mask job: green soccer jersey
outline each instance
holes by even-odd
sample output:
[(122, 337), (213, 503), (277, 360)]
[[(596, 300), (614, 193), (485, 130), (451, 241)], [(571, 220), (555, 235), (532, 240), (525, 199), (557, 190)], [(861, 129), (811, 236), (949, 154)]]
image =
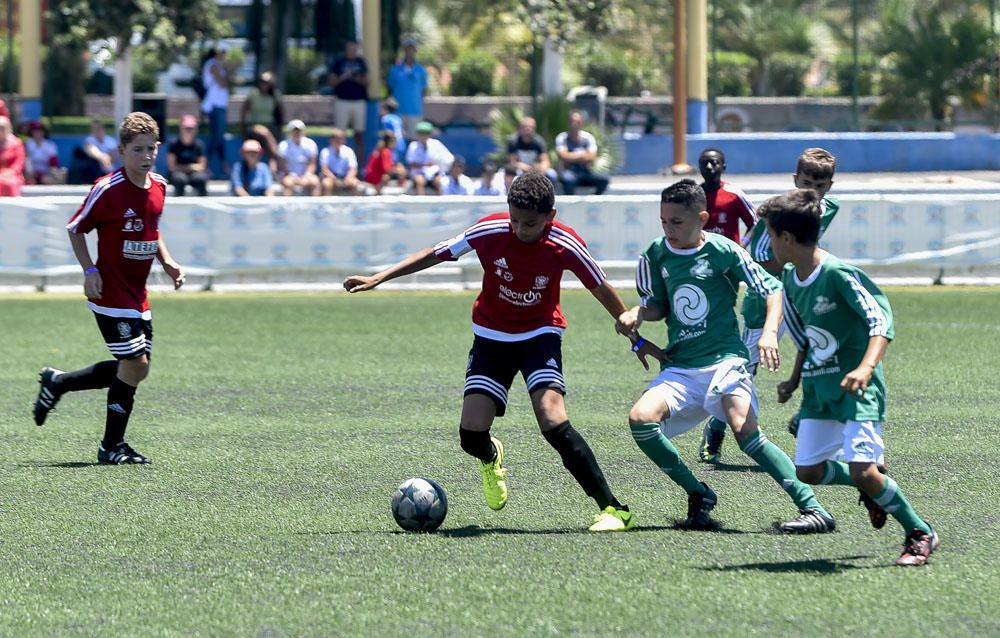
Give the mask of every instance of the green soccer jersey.
[(666, 352), (670, 360), (666, 365), (690, 368), (706, 367), (732, 357), (748, 358), (748, 352), (741, 340), (734, 308), (741, 280), (764, 297), (780, 289), (780, 283), (752, 259), (745, 249), (720, 234), (703, 233), (704, 241), (699, 247), (688, 249), (673, 249), (664, 236), (654, 240), (640, 256), (636, 273), (637, 287), (643, 305), (660, 309), (667, 316), (668, 342)]
[(801, 418), (832, 419), (843, 422), (871, 420), (885, 421), (885, 385), (882, 363), (876, 366), (867, 390), (858, 394), (847, 394), (839, 386), (845, 375), (861, 364), (871, 336), (882, 336), (890, 340), (894, 337), (892, 312), (887, 297), (863, 271), (825, 252), (819, 267), (803, 282), (798, 279), (793, 265), (787, 264), (783, 273), (785, 322), (790, 334), (800, 350), (808, 350), (802, 370), (803, 400)]
[[(765, 220), (761, 220), (752, 230), (747, 248), (754, 260), (761, 263), (775, 259)], [(743, 317), (745, 327), (753, 329), (759, 329), (763, 327), (766, 314), (766, 303), (764, 298), (754, 294), (748, 289), (743, 301), (741, 313)], [(822, 206), (822, 212), (820, 222), (820, 236), (824, 233), (839, 211), (840, 205), (836, 198), (824, 197), (821, 202)]]

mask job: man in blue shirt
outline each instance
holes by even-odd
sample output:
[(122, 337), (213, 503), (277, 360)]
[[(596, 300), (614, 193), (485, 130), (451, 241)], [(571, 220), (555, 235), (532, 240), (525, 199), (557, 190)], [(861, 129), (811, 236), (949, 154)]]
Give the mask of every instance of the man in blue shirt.
[(428, 85), (428, 76), (425, 68), (416, 61), (416, 41), (410, 37), (403, 39), (404, 57), (389, 70), (387, 81), (392, 96), (399, 104), (398, 113), (403, 121), (406, 139), (412, 139), (416, 137), (416, 125), (423, 120), (423, 101)]

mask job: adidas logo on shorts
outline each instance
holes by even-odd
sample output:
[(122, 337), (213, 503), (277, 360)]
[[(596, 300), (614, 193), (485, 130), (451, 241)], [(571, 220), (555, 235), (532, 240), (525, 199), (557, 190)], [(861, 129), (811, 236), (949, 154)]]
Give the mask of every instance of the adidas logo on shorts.
[(554, 368), (558, 368), (558, 362), (553, 358), (549, 358), (547, 362), (546, 363), (547, 366)]

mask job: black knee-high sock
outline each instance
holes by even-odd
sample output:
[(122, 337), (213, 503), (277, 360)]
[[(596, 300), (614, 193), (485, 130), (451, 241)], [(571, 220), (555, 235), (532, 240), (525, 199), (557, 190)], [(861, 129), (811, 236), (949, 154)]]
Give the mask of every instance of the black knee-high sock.
[(112, 381), (108, 393), (106, 425), (103, 443), (105, 448), (116, 445), (124, 440), (124, 435), (133, 406), (136, 387), (126, 383), (116, 376)]
[(491, 440), (490, 431), (474, 431), (460, 428), (460, 443), (463, 450), (468, 454), (478, 459), (484, 463), (491, 463), (496, 457), (496, 450)]
[(60, 393), (73, 392), (85, 390), (109, 388), (117, 372), (118, 366), (118, 360), (108, 360), (96, 363), (88, 367), (73, 371), (61, 373), (56, 378), (56, 388)]
[(610, 505), (621, 509), (621, 504), (612, 493), (591, 449), (585, 440), (573, 427), (570, 422), (566, 421), (552, 429), (543, 433), (544, 437), (561, 456), (564, 466), (573, 476), (588, 496), (594, 498), (601, 510)]

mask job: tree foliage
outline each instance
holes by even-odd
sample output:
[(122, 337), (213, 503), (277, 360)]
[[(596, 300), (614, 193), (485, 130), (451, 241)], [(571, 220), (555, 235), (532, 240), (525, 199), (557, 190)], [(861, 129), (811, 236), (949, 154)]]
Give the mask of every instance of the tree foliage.
[(953, 8), (954, 2), (938, 0), (927, 5), (926, 1), (920, 2), (919, 10), (914, 0), (892, 0), (886, 8), (881, 35), (881, 52), (888, 57), (892, 71), (888, 86), (893, 92), (919, 97), (924, 100), (931, 115), (936, 121), (945, 121), (948, 115), (948, 101), (950, 96), (967, 96), (982, 89), (991, 67), (990, 34), (987, 21), (968, 7)]
[(84, 47), (96, 40), (112, 42), (117, 54), (136, 43), (141, 43), (167, 61), (186, 51), (199, 39), (214, 38), (228, 33), (229, 24), (219, 21), (216, 0), (50, 0), (47, 15), (48, 27), (58, 45)]

